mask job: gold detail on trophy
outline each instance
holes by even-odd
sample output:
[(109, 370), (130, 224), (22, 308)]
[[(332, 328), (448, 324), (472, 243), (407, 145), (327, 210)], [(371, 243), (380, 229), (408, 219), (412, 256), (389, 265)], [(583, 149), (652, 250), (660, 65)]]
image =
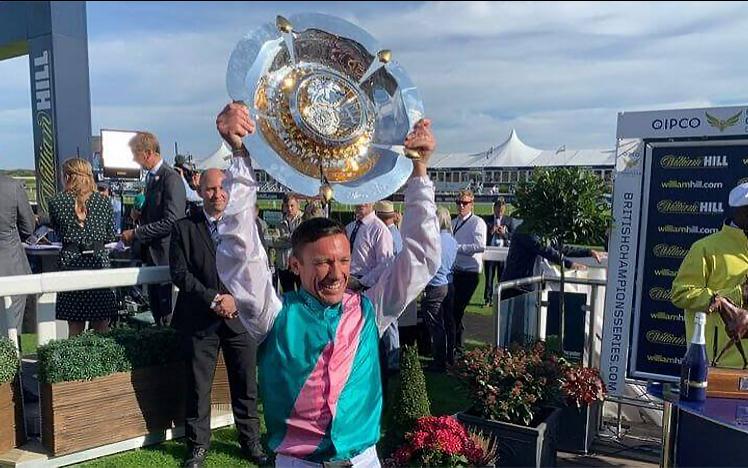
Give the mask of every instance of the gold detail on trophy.
[(284, 33), (289, 33), (293, 31), (293, 26), (288, 19), (280, 15), (279, 14), (276, 18), (276, 25), (279, 31), (283, 32)]
[(377, 56), (380, 62), (385, 64), (391, 61), (392, 57), (392, 54), (391, 50), (387, 49), (383, 49), (378, 52)]
[(322, 201), (323, 205), (327, 205), (332, 199), (334, 195), (334, 192), (331, 186), (327, 183), (323, 183), (320, 188), (319, 193), (320, 197)]
[(380, 155), (370, 147), (374, 133), (375, 115), (367, 96), (361, 93), (350, 80), (333, 69), (310, 65), (300, 65), (291, 68), (279, 69), (274, 77), (260, 79), (255, 95), (255, 107), (261, 112), (258, 116), (258, 126), (266, 140), (284, 161), (303, 174), (333, 183), (347, 182), (361, 177), (374, 167)]

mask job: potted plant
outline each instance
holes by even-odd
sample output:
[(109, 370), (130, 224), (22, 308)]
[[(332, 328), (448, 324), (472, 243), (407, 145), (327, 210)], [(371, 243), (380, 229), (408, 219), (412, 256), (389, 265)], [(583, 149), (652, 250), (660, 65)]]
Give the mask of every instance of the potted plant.
[(568, 366), (564, 371), (561, 383), (561, 390), (566, 406), (562, 409), (558, 445), (560, 450), (587, 454), (589, 452), (592, 442), (597, 433), (599, 414), (606, 392), (606, 388), (597, 369), (578, 366)]
[[(42, 422), (42, 444), (55, 456), (79, 451), (166, 430), (181, 425), (184, 417), (184, 390), (185, 368), (179, 337), (172, 328), (148, 328), (143, 330), (115, 329), (105, 334), (87, 333), (65, 340), (53, 341), (39, 348), (40, 406)], [(226, 367), (220, 356), (213, 383), (212, 404), (230, 404)]]
[(405, 443), (394, 452), (393, 457), (385, 462), (386, 466), (452, 467), (481, 466), (479, 467), (494, 466), (498, 457), (496, 444), (494, 440), (484, 436), (480, 433), (470, 432), (458, 421), (449, 415), (440, 417), (428, 416), (417, 419), (414, 428), (405, 435)]
[(467, 387), (473, 406), (456, 416), (465, 425), (496, 437), (502, 466), (554, 466), (556, 459), (557, 426), (561, 410), (557, 406), (561, 398), (559, 385), (564, 367), (564, 361), (546, 351), (541, 342), (527, 348), (513, 347), (507, 349), (485, 346), (465, 353), (456, 361), (453, 371)]
[[(567, 249), (570, 244), (585, 245), (603, 245), (607, 229), (612, 219), (611, 210), (604, 197), (610, 190), (602, 178), (585, 169), (573, 167), (562, 168), (540, 169), (534, 171), (531, 179), (518, 184), (515, 194), (515, 209), (513, 216), (524, 220), (521, 229), (551, 243), (558, 251), (561, 257), (560, 280), (561, 298), (565, 290), (565, 271), (563, 267)], [(563, 346), (565, 334), (565, 301), (560, 299), (560, 338)]]
[(17, 376), (20, 361), (16, 347), (8, 338), (0, 337), (0, 453), (3, 453), (19, 445), (23, 436), (23, 426), (19, 387)]

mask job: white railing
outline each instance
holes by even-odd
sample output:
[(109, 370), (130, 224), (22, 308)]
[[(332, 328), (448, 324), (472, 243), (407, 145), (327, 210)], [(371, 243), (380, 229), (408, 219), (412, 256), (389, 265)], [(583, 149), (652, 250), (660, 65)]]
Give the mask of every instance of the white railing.
[[(54, 339), (67, 338), (67, 322), (55, 320), (55, 309), (57, 292), (110, 288), (126, 287), (138, 285), (166, 283), (171, 282), (169, 269), (166, 265), (158, 267), (124, 268), (116, 268), (96, 270), (65, 271), (27, 275), (4, 277), (0, 277), (0, 297), (7, 308), (11, 296), (22, 295), (39, 295), (36, 302), (36, 316), (38, 339), (38, 345), (42, 345)], [(16, 343), (18, 339), (18, 330), (10, 329), (7, 335)]]

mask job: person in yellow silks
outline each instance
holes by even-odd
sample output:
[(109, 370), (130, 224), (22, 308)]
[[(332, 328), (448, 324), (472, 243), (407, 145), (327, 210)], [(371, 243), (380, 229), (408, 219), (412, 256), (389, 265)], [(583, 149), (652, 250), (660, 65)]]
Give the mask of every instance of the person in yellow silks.
[[(701, 239), (693, 244), (681, 265), (677, 275), (672, 284), (672, 303), (677, 307), (685, 310), (686, 329), (687, 341), (690, 342), (694, 327), (695, 312), (706, 312), (714, 295), (717, 294), (728, 299), (737, 306), (748, 307), (743, 301), (743, 290), (748, 273), (748, 198), (748, 182), (737, 186), (729, 193), (729, 204), (732, 209), (732, 218), (728, 218), (720, 231)], [(730, 341), (725, 332), (724, 325), (717, 313), (707, 315), (706, 342), (707, 352), (710, 362), (714, 359), (714, 328), (718, 329), (718, 352)], [(719, 367), (743, 368), (743, 361), (736, 347), (732, 347), (720, 358)]]

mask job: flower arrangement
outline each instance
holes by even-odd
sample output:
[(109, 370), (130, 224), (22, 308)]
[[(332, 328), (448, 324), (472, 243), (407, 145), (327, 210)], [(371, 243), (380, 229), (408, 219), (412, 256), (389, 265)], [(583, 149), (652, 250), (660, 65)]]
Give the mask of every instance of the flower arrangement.
[(607, 390), (598, 370), (593, 368), (587, 368), (575, 366), (570, 366), (565, 370), (563, 379), (561, 383), (561, 390), (565, 398), (565, 402), (569, 406), (581, 407), (590, 405), (598, 401), (603, 401)]
[(466, 466), (486, 466), (495, 464), (498, 457), (496, 443), (480, 434), (468, 432), (460, 422), (450, 416), (433, 417), (433, 416), (419, 418), (416, 422), (414, 429), (405, 435), (405, 444), (394, 452), (392, 463), (397, 466), (436, 466), (443, 467)]
[(543, 343), (539, 342), (528, 348), (516, 347), (507, 349), (491, 347), (481, 347), (463, 354), (457, 361), (452, 371), (467, 385), (473, 404), (471, 413), (483, 418), (530, 426), (540, 414), (543, 407), (564, 404), (581, 406), (603, 399), (606, 390), (597, 370), (574, 366), (561, 357), (547, 351)]
[(561, 379), (564, 361), (554, 355), (546, 353), (543, 344), (539, 343), (528, 349), (516, 347), (509, 349), (490, 347), (481, 347), (463, 354), (456, 363), (453, 370), (458, 377), (466, 384), (474, 405), (472, 412), (483, 418), (523, 425), (530, 425), (543, 407), (560, 400), (560, 393), (557, 382)]

